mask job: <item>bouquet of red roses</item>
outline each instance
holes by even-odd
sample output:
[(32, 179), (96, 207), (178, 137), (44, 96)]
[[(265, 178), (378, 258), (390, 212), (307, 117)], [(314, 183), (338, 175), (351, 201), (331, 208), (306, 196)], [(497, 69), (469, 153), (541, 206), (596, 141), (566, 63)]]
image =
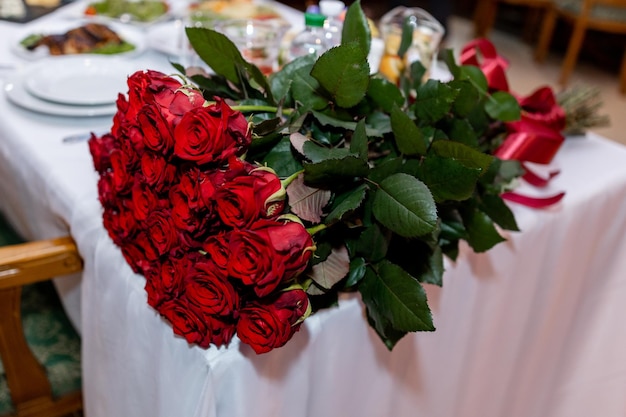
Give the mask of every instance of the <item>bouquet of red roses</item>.
[(423, 80), (424, 69), (418, 61), (410, 66), (396, 85), (371, 72), (366, 58), (370, 47), (370, 26), (357, 0), (347, 9), (341, 44), (318, 57), (300, 57), (268, 77), (242, 57), (236, 46), (223, 34), (204, 28), (186, 28), (191, 45), (214, 73), (189, 75), (176, 64), (184, 82), (154, 71), (137, 72), (128, 79), (128, 95), (119, 95), (111, 132), (89, 142), (98, 175), (104, 225), (134, 271), (145, 275), (149, 303), (171, 323), (175, 333), (202, 347), (228, 344), (235, 334), (259, 354), (286, 344), (310, 313), (337, 304), (339, 292), (353, 292), (361, 295), (369, 323), (390, 349), (408, 332), (435, 330), (423, 284), (442, 285), (444, 255), (455, 260), (462, 240), (477, 252), (486, 251), (503, 240), (499, 230), (518, 230), (515, 218), (501, 197), (524, 172), (518, 160), (493, 156), (502, 143), (493, 128), (521, 119), (520, 102), (507, 91), (490, 89), (486, 74), (476, 65), (458, 65), (449, 58), (447, 62), (454, 77), (452, 81)]
[(251, 345), (258, 354), (285, 344), (310, 312), (308, 298), (301, 286), (293, 285), (294, 277), (304, 270), (315, 248), (311, 236), (296, 217), (283, 215), (286, 193), (283, 185), (272, 169), (247, 162), (241, 158), (251, 143), (251, 132), (244, 115), (232, 110), (222, 99), (208, 105), (198, 90), (183, 87), (177, 80), (154, 71), (134, 73), (128, 80), (128, 99), (120, 94), (111, 132), (99, 138), (93, 137), (89, 143), (95, 166), (100, 175), (99, 194), (103, 209), (104, 225), (134, 271), (145, 275), (148, 303), (172, 323), (174, 332), (201, 346), (228, 344), (236, 331), (242, 341)]

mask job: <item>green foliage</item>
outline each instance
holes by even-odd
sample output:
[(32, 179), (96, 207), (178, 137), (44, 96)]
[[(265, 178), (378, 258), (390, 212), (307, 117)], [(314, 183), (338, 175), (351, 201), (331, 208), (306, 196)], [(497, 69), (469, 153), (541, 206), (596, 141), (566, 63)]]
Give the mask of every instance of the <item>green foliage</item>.
[[(370, 28), (357, 0), (348, 9), (342, 35), (342, 44), (326, 52), (318, 58), (304, 57), (293, 60), (266, 80), (253, 65), (246, 62), (226, 37), (209, 29), (187, 29), (191, 45), (216, 74), (205, 77), (194, 76), (192, 80), (209, 98), (214, 94), (232, 99), (247, 106), (235, 107), (247, 113), (255, 138), (247, 157), (251, 161), (268, 165), (284, 178), (303, 171), (304, 185), (331, 195), (328, 204), (308, 205), (309, 218), (320, 218), (319, 224), (304, 220), (306, 226), (319, 231), (314, 236), (317, 249), (310, 270), (300, 278), (316, 309), (335, 304), (338, 291), (359, 291), (366, 306), (368, 321), (390, 349), (408, 332), (435, 330), (423, 285), (443, 285), (444, 257), (456, 259), (460, 240), (464, 240), (477, 252), (485, 251), (504, 240), (497, 229), (518, 230), (513, 214), (500, 197), (523, 172), (518, 162), (500, 160), (491, 154), (498, 145), (503, 122), (519, 118), (520, 110), (514, 97), (506, 93), (489, 93), (485, 76), (478, 67), (457, 65), (450, 50), (442, 54), (453, 76), (451, 81), (428, 80), (422, 84), (423, 66), (416, 62), (396, 86), (370, 71), (366, 58), (370, 45)], [(298, 151), (290, 141), (291, 133), (306, 139)], [(288, 202), (285, 212), (292, 212)]]

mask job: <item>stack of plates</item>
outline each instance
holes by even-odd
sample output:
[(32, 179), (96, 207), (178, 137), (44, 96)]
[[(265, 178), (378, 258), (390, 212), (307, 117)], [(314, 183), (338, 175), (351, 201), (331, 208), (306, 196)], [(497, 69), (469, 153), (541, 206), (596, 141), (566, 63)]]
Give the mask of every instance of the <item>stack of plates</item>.
[(78, 117), (89, 117), (113, 115), (117, 110), (115, 103), (119, 93), (125, 94), (127, 90), (127, 77), (136, 71), (129, 61), (105, 56), (91, 55), (46, 58), (25, 67), (5, 83), (5, 93), (9, 101), (21, 107), (40, 113), (59, 116)]

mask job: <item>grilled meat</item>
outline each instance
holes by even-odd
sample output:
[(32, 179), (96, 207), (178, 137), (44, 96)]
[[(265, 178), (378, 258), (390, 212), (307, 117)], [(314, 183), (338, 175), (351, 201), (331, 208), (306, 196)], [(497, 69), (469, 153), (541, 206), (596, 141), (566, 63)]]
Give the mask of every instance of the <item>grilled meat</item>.
[(32, 44), (28, 46), (28, 50), (33, 50), (41, 46), (47, 46), (51, 55), (58, 55), (88, 53), (103, 46), (113, 44), (120, 45), (123, 41), (118, 34), (105, 25), (96, 23), (89, 23), (74, 29), (72, 29), (63, 34), (53, 34), (44, 36)]

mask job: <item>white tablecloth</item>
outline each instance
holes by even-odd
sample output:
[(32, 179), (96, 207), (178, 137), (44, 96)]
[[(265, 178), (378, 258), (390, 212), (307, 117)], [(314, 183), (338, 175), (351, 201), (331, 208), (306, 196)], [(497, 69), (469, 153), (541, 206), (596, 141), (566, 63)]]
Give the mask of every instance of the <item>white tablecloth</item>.
[[(626, 302), (626, 148), (596, 136), (568, 139), (553, 163), (563, 170), (545, 192), (567, 191), (564, 202), (546, 211), (513, 206), (522, 232), (509, 234), (509, 240), (487, 254), (475, 255), (464, 246), (458, 262), (447, 264), (443, 288), (428, 286), (427, 291), (437, 331), (406, 336), (390, 353), (366, 323), (360, 301), (347, 295), (337, 307), (313, 315), (286, 346), (259, 357), (235, 340), (229, 348), (201, 350), (174, 336), (170, 326), (147, 305), (143, 277), (132, 273), (102, 227), (94, 172), (86, 143), (62, 144), (63, 135), (109, 126), (110, 117), (85, 119), (44, 116), (17, 107), (0, 98), (0, 210), (29, 238), (53, 237), (70, 232), (77, 242), (85, 263), (84, 273), (60, 289), (68, 310), (82, 332), (85, 406), (88, 417), (163, 417), (306, 416), (551, 417), (626, 416)], [(138, 68), (169, 69), (164, 56), (150, 52), (136, 59)], [(0, 23), (1, 39), (22, 26)], [(0, 57), (16, 61), (6, 43), (0, 43)], [(0, 76), (5, 82), (10, 73), (5, 70)]]

